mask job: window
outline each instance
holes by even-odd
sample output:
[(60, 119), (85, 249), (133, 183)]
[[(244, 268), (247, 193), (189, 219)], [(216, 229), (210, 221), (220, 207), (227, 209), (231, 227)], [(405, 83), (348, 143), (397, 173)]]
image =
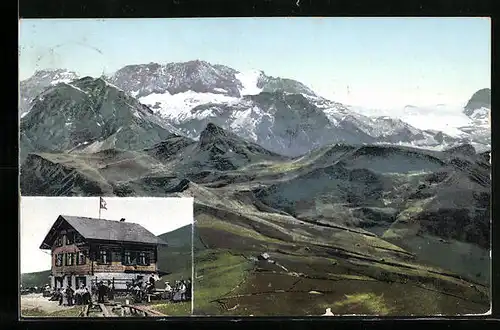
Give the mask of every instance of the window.
[(111, 263), (110, 253), (106, 250), (102, 249), (99, 252), (99, 262), (102, 264), (107, 264)]
[(62, 266), (63, 262), (63, 255), (61, 254), (56, 254), (56, 259), (55, 263), (57, 267), (58, 267)]
[(74, 239), (75, 233), (73, 232), (68, 232), (65, 237), (66, 237), (66, 241), (65, 243), (66, 245), (70, 245), (74, 243)]
[(149, 261), (146, 253), (144, 252), (140, 252), (138, 255), (138, 264), (141, 265), (148, 265), (149, 263)]
[(61, 247), (63, 242), (62, 241), (62, 236), (58, 236), (56, 239), (56, 247)]
[(86, 251), (80, 251), (79, 253), (78, 251), (78, 256), (76, 261), (77, 265), (85, 265), (86, 263)]
[(124, 252), (123, 263), (125, 265), (130, 265), (132, 264), (132, 260), (131, 253), (130, 251), (126, 251)]
[(74, 263), (74, 253), (66, 253), (66, 266), (72, 266)]

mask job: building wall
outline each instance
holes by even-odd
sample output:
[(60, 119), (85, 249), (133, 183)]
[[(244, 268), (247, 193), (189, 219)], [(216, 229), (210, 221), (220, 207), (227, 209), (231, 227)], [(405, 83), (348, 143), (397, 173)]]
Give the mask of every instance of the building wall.
[[(91, 280), (94, 278), (90, 275), (61, 275), (63, 276), (59, 276), (63, 279), (62, 284), (62, 288), (66, 288), (69, 285), (75, 290), (81, 287), (77, 284), (77, 278), (82, 278), (83, 276), (86, 280), (85, 286), (90, 290), (91, 290)], [(51, 288), (56, 290), (61, 288), (61, 284), (58, 282), (56, 282), (56, 276), (51, 276)]]
[[(88, 251), (88, 247), (84, 245), (85, 246), (78, 246), (74, 244), (72, 245), (65, 245), (58, 247), (53, 248), (52, 253), (52, 274), (57, 276), (67, 274), (73, 273), (78, 274), (91, 274), (91, 261), (87, 256), (85, 265), (76, 265), (77, 253), (81, 251)], [(75, 253), (73, 265), (69, 266), (65, 266), (65, 259), (63, 254), (63, 266), (56, 266), (56, 255), (63, 253)]]
[[(52, 275), (56, 277), (63, 277), (63, 286), (71, 285), (74, 289), (76, 285), (75, 276), (92, 276), (98, 273), (109, 273), (111, 274), (128, 272), (149, 274), (157, 271), (157, 265), (156, 261), (157, 255), (157, 250), (156, 246), (147, 244), (125, 244), (121, 242), (96, 242), (83, 240), (78, 243), (66, 244), (66, 234), (75, 231), (67, 226), (62, 226), (58, 236), (62, 239), (62, 246), (57, 246), (55, 241), (52, 250)], [(149, 265), (126, 265), (122, 264), (123, 254), (124, 250), (146, 252), (149, 260)], [(106, 264), (102, 264), (98, 261), (100, 256), (99, 252), (102, 248), (110, 252), (111, 262)], [(84, 265), (77, 265), (78, 252), (86, 252), (86, 261)], [(66, 266), (65, 253), (74, 253), (74, 259), (72, 266)], [(63, 262), (61, 266), (56, 266), (58, 254), (62, 254)], [(57, 284), (53, 281), (53, 287)]]
[[(109, 273), (130, 271), (137, 272), (154, 272), (157, 270), (156, 255), (155, 251), (157, 247), (147, 246), (141, 246), (139, 245), (133, 246), (118, 244), (91, 244), (90, 254), (95, 261), (94, 262), (93, 269), (94, 273), (102, 273), (111, 272)], [(122, 264), (122, 259), (124, 250), (135, 251), (143, 251), (149, 254), (149, 265), (126, 265)], [(111, 262), (107, 264), (101, 264), (98, 262), (99, 258), (99, 249), (105, 249), (111, 253)]]
[(121, 261), (112, 261), (111, 264), (101, 265), (103, 264), (94, 263), (94, 273), (104, 273), (108, 272), (112, 273), (117, 272), (134, 271), (137, 272), (156, 272), (156, 263), (152, 263), (147, 266), (135, 265), (137, 266), (127, 266), (122, 264)]

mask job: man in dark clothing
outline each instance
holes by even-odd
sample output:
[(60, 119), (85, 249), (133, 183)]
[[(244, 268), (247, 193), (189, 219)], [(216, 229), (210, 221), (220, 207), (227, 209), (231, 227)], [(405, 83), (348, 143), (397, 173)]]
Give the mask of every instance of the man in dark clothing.
[(181, 300), (181, 301), (185, 301), (186, 299), (186, 291), (187, 287), (186, 282), (185, 280), (181, 280), (180, 283), (179, 289)]
[(82, 290), (82, 303), (86, 305), (91, 303), (91, 295), (87, 287), (84, 287)]
[(68, 305), (68, 306), (72, 306), (73, 304), (73, 296), (74, 290), (68, 285), (66, 289), (66, 294)]
[(60, 306), (63, 305), (64, 291), (64, 289), (63, 288), (59, 288), (58, 292), (59, 304)]
[(186, 286), (186, 298), (189, 302), (191, 300), (191, 296), (192, 284), (191, 279), (190, 277), (187, 281)]
[(148, 290), (151, 294), (154, 291), (155, 287), (155, 280), (153, 276), (150, 276), (149, 281), (149, 286)]
[(97, 292), (98, 290), (98, 303), (104, 303), (104, 297), (106, 294), (107, 289), (103, 282), (101, 280), (98, 285)]

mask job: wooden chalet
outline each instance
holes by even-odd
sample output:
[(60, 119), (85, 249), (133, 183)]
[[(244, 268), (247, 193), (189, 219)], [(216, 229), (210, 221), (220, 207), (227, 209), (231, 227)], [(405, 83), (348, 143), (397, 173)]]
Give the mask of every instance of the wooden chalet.
[(51, 287), (55, 289), (69, 285), (73, 288), (79, 288), (82, 284), (90, 288), (99, 281), (112, 281), (116, 290), (126, 289), (126, 282), (139, 277), (148, 277), (152, 275), (161, 275), (157, 269), (158, 247), (166, 243), (140, 225), (127, 222), (123, 219), (117, 221), (83, 217), (60, 215), (52, 226), (39, 248), (51, 251), (52, 258), (51, 275)]

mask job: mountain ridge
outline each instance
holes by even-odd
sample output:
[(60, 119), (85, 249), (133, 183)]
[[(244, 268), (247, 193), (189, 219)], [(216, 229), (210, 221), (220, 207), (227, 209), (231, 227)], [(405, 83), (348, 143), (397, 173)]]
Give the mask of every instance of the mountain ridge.
[[(458, 138), (430, 130), (417, 129), (398, 119), (381, 117), (371, 118), (355, 112), (349, 107), (320, 97), (303, 84), (291, 79), (268, 76), (262, 71), (244, 73), (220, 64), (211, 64), (205, 61), (196, 60), (192, 61), (162, 64), (155, 63), (131, 65), (125, 66), (105, 79), (111, 83), (150, 107), (156, 115), (169, 125), (169, 130), (197, 139), (202, 128), (210, 121), (216, 121), (221, 126), (269, 148), (276, 152), (296, 156), (321, 145), (336, 142), (326, 136), (337, 136), (344, 142), (383, 143), (419, 146), (425, 148), (444, 148), (464, 142), (463, 138)], [(297, 128), (281, 120), (269, 136), (268, 127), (275, 120), (272, 108), (277, 107), (280, 112), (289, 107), (295, 108), (298, 101), (303, 109), (319, 109), (316, 115), (302, 116), (316, 122), (322, 121), (320, 112), (325, 112), (332, 128), (325, 127), (322, 137), (315, 137), (313, 131), (302, 130), (299, 137), (292, 137)], [(272, 145), (266, 145), (268, 136), (279, 137)], [(487, 132), (483, 133), (480, 143), (488, 143)], [(264, 99), (275, 98), (274, 104)], [(143, 91), (140, 96), (137, 87)], [(296, 140), (292, 146), (290, 140)]]

